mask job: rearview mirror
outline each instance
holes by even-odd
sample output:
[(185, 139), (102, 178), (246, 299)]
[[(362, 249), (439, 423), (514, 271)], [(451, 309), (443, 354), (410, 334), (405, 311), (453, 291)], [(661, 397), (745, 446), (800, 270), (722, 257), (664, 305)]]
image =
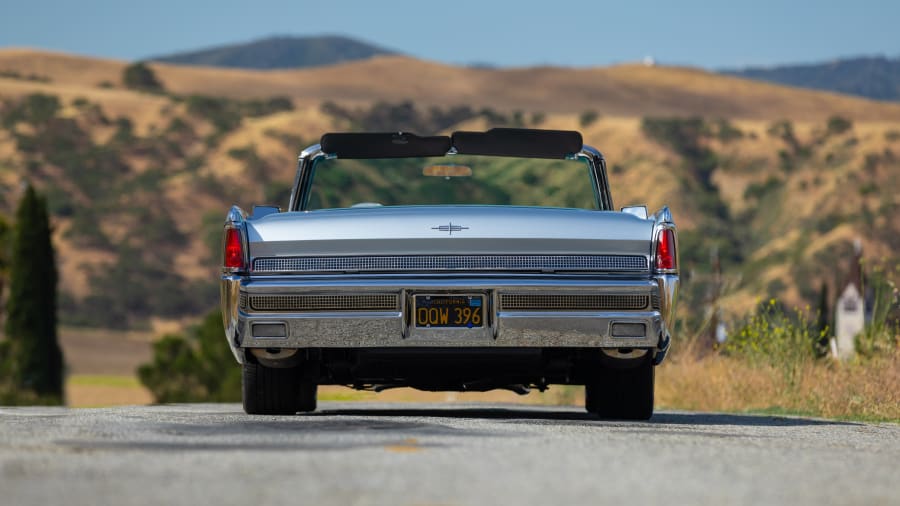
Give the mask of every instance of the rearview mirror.
[(472, 170), (469, 166), (447, 164), (449, 165), (436, 165), (428, 166), (423, 169), (423, 175), (434, 177), (468, 177), (472, 176)]

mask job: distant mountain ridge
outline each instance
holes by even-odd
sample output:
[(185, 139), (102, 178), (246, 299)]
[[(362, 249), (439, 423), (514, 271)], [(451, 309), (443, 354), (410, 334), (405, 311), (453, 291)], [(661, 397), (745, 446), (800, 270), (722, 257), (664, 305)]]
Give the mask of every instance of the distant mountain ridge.
[[(360, 40), (343, 36), (326, 35), (322, 36), (276, 36), (243, 43), (232, 44), (151, 57), (146, 60), (177, 64), (262, 70), (307, 68), (366, 59), (381, 55), (396, 55), (401, 53)], [(799, 87), (849, 94), (877, 100), (900, 101), (900, 57), (893, 59), (881, 56), (840, 59), (821, 63), (783, 65), (720, 70), (721, 74)], [(493, 65), (476, 64), (472, 68), (499, 68)]]
[(365, 42), (342, 36), (308, 36), (304, 37), (276, 36), (244, 43), (234, 44), (147, 58), (147, 60), (178, 64), (265, 70), (266, 69), (286, 69), (311, 67), (365, 59), (380, 55), (392, 55), (396, 52)]
[(737, 70), (725, 70), (720, 73), (734, 76), (794, 86), (811, 88), (861, 96), (873, 99), (896, 101), (900, 100), (900, 58), (893, 58), (879, 57), (856, 57), (815, 64), (786, 65), (770, 67), (754, 67)]

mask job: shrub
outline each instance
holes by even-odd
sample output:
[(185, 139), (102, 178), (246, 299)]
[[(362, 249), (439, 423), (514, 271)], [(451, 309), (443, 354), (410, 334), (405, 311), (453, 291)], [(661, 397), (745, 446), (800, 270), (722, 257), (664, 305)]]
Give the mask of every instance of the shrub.
[(61, 106), (59, 99), (55, 95), (51, 95), (40, 93), (35, 93), (27, 96), (23, 99), (16, 103), (7, 104), (3, 111), (2, 124), (7, 127), (11, 127), (20, 122), (24, 122), (32, 125), (36, 127), (40, 127), (55, 117)]
[(165, 91), (161, 82), (157, 79), (155, 74), (152, 69), (143, 62), (136, 62), (124, 68), (122, 75), (122, 83), (127, 88), (140, 91), (157, 92)]
[(797, 310), (792, 317), (787, 315), (774, 298), (759, 308), (756, 314), (749, 315), (737, 331), (729, 335), (723, 349), (726, 354), (745, 360), (752, 364), (768, 365), (781, 370), (788, 388), (796, 387), (796, 382), (801, 366), (815, 357), (818, 344), (822, 338), (825, 330), (817, 331), (813, 329), (805, 313)]
[(709, 134), (709, 129), (701, 117), (685, 118), (663, 118), (645, 117), (642, 121), (642, 131), (646, 137), (668, 147), (680, 155), (685, 160), (685, 167), (703, 186), (705, 190), (716, 191), (711, 179), (712, 173), (718, 164), (718, 159), (714, 152), (702, 144), (702, 139)]
[(581, 128), (585, 128), (589, 126), (595, 122), (599, 118), (599, 114), (594, 110), (586, 110), (580, 114), (579, 119), (579, 124)]
[(827, 133), (832, 134), (838, 135), (852, 129), (852, 122), (844, 117), (838, 116), (832, 116), (828, 119), (827, 126)]
[(743, 131), (734, 126), (727, 119), (721, 118), (715, 121), (716, 138), (721, 142), (726, 143), (743, 138), (744, 136)]
[(263, 100), (250, 100), (241, 102), (239, 107), (241, 111), (242, 115), (253, 117), (265, 116), (279, 112), (290, 111), (294, 109), (294, 105), (290, 98), (282, 96), (278, 96)]
[[(862, 332), (856, 336), (855, 345), (856, 350), (861, 356), (869, 358), (881, 355), (888, 356), (900, 348), (900, 326), (895, 315), (891, 317), (898, 307), (898, 291), (895, 284), (883, 267), (877, 265), (872, 270), (871, 274), (867, 277), (868, 289), (871, 293), (872, 311), (871, 319)], [(900, 269), (900, 264), (895, 269), (895, 275)]]
[(190, 330), (187, 336), (177, 335), (167, 335), (154, 344), (154, 356), (151, 363), (142, 365), (138, 370), (139, 379), (153, 394), (157, 402), (228, 402), (240, 400), (241, 370), (237, 365), (224, 337), (221, 311), (214, 311), (206, 316), (201, 323)]
[(804, 148), (798, 140), (794, 131), (793, 123), (788, 120), (780, 120), (772, 124), (766, 132), (771, 136), (780, 139), (788, 145), (792, 154), (800, 156), (808, 156), (808, 148)]
[(762, 183), (753, 183), (747, 186), (743, 195), (745, 200), (758, 200), (770, 192), (779, 188), (783, 185), (784, 181), (776, 176), (770, 176)]
[(201, 95), (192, 95), (186, 98), (187, 109), (190, 114), (204, 119), (212, 123), (219, 133), (224, 133), (232, 130), (240, 124), (241, 120), (241, 116), (233, 105), (228, 99)]

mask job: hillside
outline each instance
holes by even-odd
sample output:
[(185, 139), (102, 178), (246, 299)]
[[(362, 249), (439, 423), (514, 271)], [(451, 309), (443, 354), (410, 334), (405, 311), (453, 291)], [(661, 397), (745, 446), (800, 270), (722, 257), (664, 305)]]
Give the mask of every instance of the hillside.
[[(579, 113), (591, 109), (607, 115), (626, 116), (664, 115), (721, 117), (753, 119), (789, 118), (796, 120), (823, 121), (834, 113), (856, 120), (900, 121), (900, 104), (890, 104), (823, 92), (814, 92), (731, 77), (689, 68), (629, 65), (583, 69), (543, 67), (514, 69), (480, 69), (452, 66), (400, 56), (381, 56), (362, 61), (309, 69), (258, 71), (158, 64), (151, 65), (167, 90), (178, 95), (197, 94), (242, 98), (290, 97), (298, 104), (316, 106), (325, 101), (359, 104), (381, 101), (395, 102), (409, 100), (421, 105), (487, 107), (504, 110), (540, 111), (546, 113)], [(122, 70), (128, 63), (22, 49), (0, 50), (0, 72), (13, 72), (22, 76), (37, 76), (65, 89), (85, 93), (101, 85), (118, 87)]]
[[(0, 51), (0, 70), (15, 71), (18, 77), (0, 77), (0, 216), (10, 217), (24, 178), (33, 181), (49, 198), (62, 277), (61, 316), (67, 323), (114, 327), (139, 327), (193, 319), (216, 304), (215, 280), (221, 223), (229, 204), (286, 203), (298, 151), (332, 129), (414, 130), (422, 133), (504, 125), (577, 129), (607, 156), (616, 206), (645, 202), (652, 208), (669, 203), (679, 223), (686, 282), (682, 299), (687, 330), (699, 329), (710, 287), (710, 251), (717, 249), (724, 265), (723, 311), (734, 317), (752, 309), (759, 297), (777, 296), (792, 304), (813, 303), (823, 280), (833, 289), (841, 280), (853, 239), (860, 238), (869, 259), (896, 262), (900, 225), (890, 218), (900, 208), (900, 106), (758, 83), (687, 69), (628, 66), (557, 73), (554, 69), (471, 70), (394, 57), (305, 71), (260, 72), (152, 65), (171, 94), (149, 94), (123, 89), (119, 79), (125, 63), (22, 50)], [(379, 66), (395, 70), (406, 64), (408, 97), (372, 78), (372, 97), (362, 93), (334, 103), (336, 92), (322, 85), (337, 75), (364, 75)], [(321, 79), (284, 99), (264, 94), (283, 90), (278, 80), (298, 73)], [(616, 77), (616, 87), (598, 80), (597, 88), (616, 90), (621, 102), (613, 109), (604, 93), (573, 99), (599, 75)], [(484, 102), (435, 98), (425, 90), (440, 83), (461, 97), (475, 89)], [(528, 75), (545, 85), (514, 86), (512, 76)], [(456, 75), (494, 77), (454, 83)], [(213, 96), (212, 84), (231, 98)], [(504, 81), (511, 89), (493, 88)], [(586, 110), (600, 113), (592, 121)]]
[(245, 43), (226, 45), (147, 58), (147, 60), (186, 65), (252, 69), (284, 69), (312, 67), (370, 58), (374, 56), (391, 54), (395, 52), (374, 45), (347, 37), (335, 36), (295, 37), (281, 36), (262, 39)]
[(841, 59), (822, 63), (765, 67), (754, 67), (743, 69), (722, 71), (724, 74), (787, 85), (823, 90), (860, 96), (877, 100), (900, 101), (900, 58), (870, 57)]

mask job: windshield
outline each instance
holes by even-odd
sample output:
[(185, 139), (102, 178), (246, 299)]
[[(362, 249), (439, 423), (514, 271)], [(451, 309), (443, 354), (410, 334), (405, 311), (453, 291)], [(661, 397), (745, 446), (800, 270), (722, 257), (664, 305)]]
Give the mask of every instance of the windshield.
[(598, 208), (593, 179), (589, 163), (583, 159), (568, 160), (479, 156), (469, 155), (453, 155), (444, 157), (379, 159), (320, 159), (314, 168), (307, 209), (312, 210), (358, 206), (436, 205), (440, 204), (534, 206), (592, 209)]

